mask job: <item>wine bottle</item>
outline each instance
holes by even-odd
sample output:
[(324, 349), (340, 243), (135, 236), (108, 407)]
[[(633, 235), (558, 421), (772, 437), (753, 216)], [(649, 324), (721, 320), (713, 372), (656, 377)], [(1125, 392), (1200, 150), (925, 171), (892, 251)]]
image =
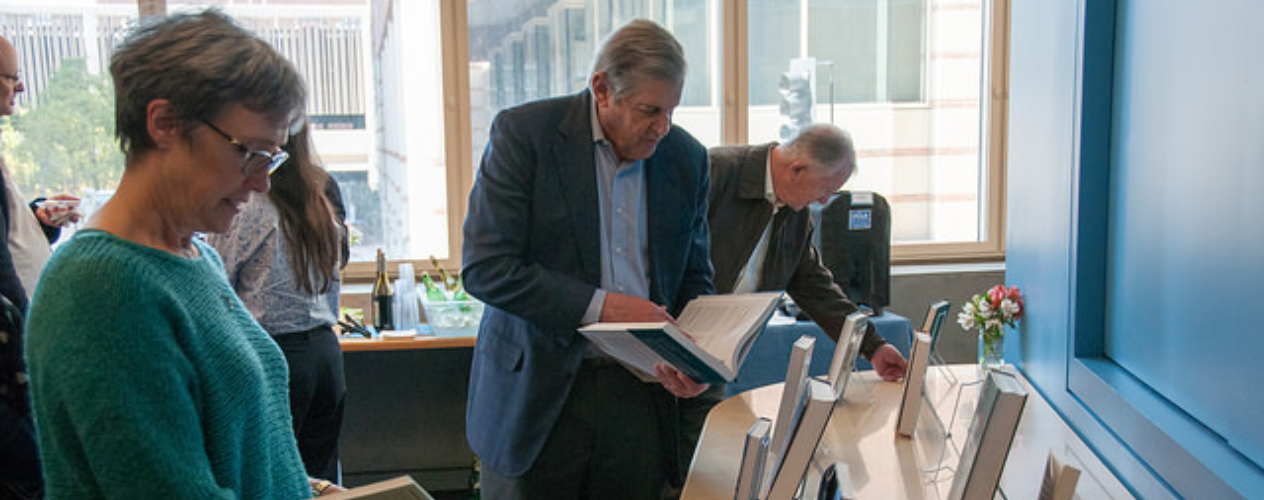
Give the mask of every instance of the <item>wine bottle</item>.
[(377, 248), (377, 276), (371, 293), (374, 327), (380, 332), (394, 329), (393, 307), (394, 293), (387, 274), (385, 256), (381, 248)]
[(438, 272), (440, 280), (444, 287), (449, 291), (454, 291), (456, 286), (456, 282), (450, 275), (441, 265), (435, 256), (430, 254), (430, 259), (434, 268)]

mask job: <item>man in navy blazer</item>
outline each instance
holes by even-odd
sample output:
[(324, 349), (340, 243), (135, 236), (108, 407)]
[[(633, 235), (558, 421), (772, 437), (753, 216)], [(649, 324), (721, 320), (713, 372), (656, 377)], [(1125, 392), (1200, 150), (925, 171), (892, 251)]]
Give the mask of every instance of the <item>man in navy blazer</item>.
[(467, 410), (467, 439), (482, 461), (481, 492), (488, 499), (548, 498), (657, 499), (665, 484), (675, 450), (675, 397), (691, 398), (708, 389), (667, 366), (658, 368), (658, 383), (645, 383), (590, 345), (576, 328), (597, 321), (670, 321), (692, 297), (713, 292), (707, 223), (708, 161), (706, 149), (682, 129), (671, 125), (671, 115), (680, 99), (685, 69), (683, 50), (670, 34), (650, 21), (636, 20), (611, 34), (599, 48), (587, 90), (575, 95), (532, 102), (501, 112), (494, 121), (470, 199), (464, 229), (463, 278), (467, 291), (487, 304), (473, 358)]

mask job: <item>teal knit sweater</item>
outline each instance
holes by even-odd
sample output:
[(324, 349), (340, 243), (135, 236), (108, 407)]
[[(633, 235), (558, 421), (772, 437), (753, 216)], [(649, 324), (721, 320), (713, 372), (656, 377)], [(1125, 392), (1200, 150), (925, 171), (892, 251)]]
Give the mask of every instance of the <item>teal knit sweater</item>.
[(222, 262), (210, 247), (197, 241), (201, 258), (186, 259), (93, 230), (82, 230), (58, 249), (45, 268), (30, 305), (26, 352), (48, 499), (299, 499), (311, 496), (293, 434), (288, 403), (287, 366), (281, 351), (258, 325), (226, 281)]

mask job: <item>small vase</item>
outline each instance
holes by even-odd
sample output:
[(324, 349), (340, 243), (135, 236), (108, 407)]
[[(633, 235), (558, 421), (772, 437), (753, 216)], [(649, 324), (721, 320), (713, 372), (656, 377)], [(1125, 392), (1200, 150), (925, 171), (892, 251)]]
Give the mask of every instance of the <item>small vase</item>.
[(978, 337), (979, 341), (978, 352), (979, 367), (983, 371), (987, 371), (1000, 369), (1004, 363), (1004, 335), (999, 329), (990, 331), (981, 329)]

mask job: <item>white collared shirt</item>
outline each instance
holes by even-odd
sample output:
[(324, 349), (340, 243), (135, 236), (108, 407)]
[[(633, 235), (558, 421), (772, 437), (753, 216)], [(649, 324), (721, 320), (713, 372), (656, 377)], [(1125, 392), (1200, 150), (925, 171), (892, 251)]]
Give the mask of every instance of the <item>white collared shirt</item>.
[(777, 214), (785, 205), (777, 200), (773, 186), (773, 182), (771, 170), (771, 163), (772, 155), (770, 150), (765, 167), (765, 198), (773, 207), (772, 213), (757, 244), (753, 250), (747, 263), (739, 274), (733, 293), (752, 293), (758, 291), (759, 279), (763, 269), (771, 232), (771, 226)]

